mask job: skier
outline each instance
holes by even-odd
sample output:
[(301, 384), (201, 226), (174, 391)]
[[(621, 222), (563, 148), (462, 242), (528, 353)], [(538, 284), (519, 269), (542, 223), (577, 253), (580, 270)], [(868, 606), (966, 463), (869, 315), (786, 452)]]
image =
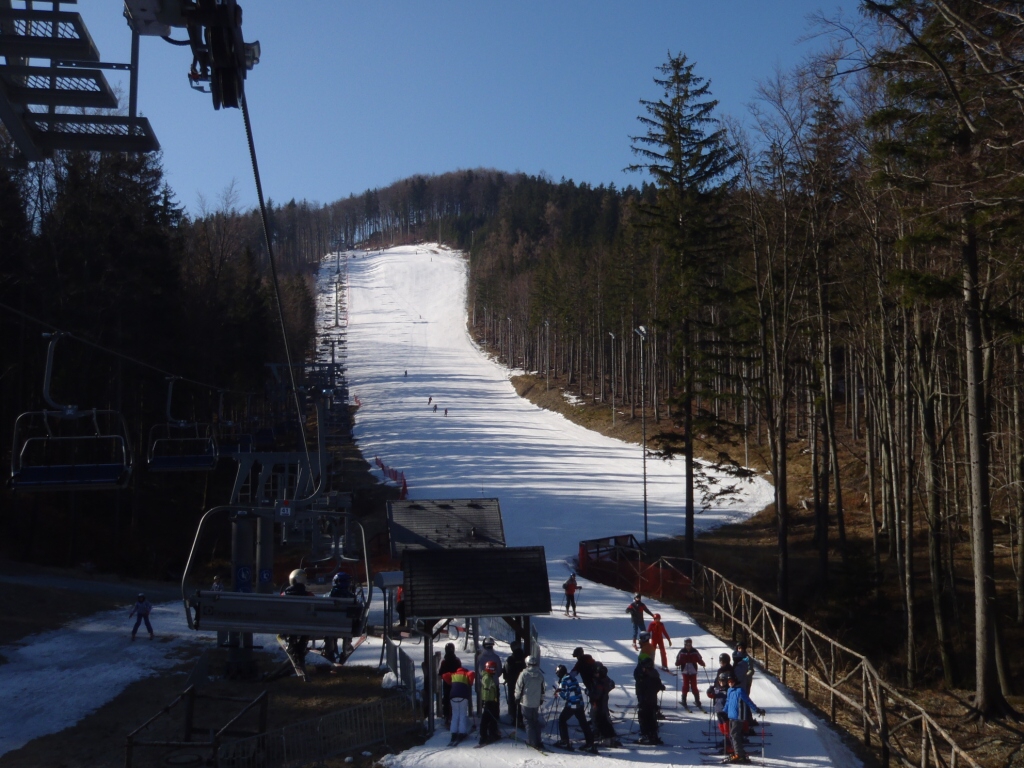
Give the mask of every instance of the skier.
[(588, 698), (593, 704), (593, 686), (597, 663), (591, 655), (585, 653), (582, 647), (576, 647), (571, 655), (577, 660), (570, 674), (579, 678), (585, 688)]
[(723, 737), (726, 755), (732, 755), (732, 748), (729, 739), (729, 724), (726, 712), (726, 704), (728, 692), (728, 682), (731, 676), (728, 672), (720, 672), (715, 681), (706, 692), (716, 718), (718, 728)]
[(153, 606), (146, 598), (144, 594), (138, 593), (137, 600), (129, 614), (130, 619), (134, 614), (136, 618), (134, 626), (131, 632), (131, 640), (135, 641), (137, 632), (141, 623), (144, 622), (148, 631), (150, 640), (154, 640), (154, 634), (149, 617)]
[(444, 655), (438, 667), (438, 674), (442, 679), (442, 706), (443, 714), (447, 728), (451, 728), (452, 713), (451, 700), (451, 687), (450, 683), (444, 681), (444, 675), (457, 670), (462, 666), (462, 662), (455, 654), (455, 645), (452, 643), (446, 643), (444, 651)]
[(577, 616), (577, 610), (575, 596), (576, 592), (583, 588), (577, 584), (575, 573), (571, 573), (569, 579), (563, 583), (562, 587), (565, 593), (565, 615), (570, 615), (571, 608), (573, 618)]
[(728, 717), (730, 739), (732, 743), (733, 753), (730, 762), (739, 763), (748, 763), (749, 759), (744, 751), (744, 730), (747, 723), (742, 711), (744, 705), (761, 716), (765, 714), (764, 710), (758, 708), (745, 692), (735, 678), (728, 678), (728, 684), (729, 688), (726, 701), (726, 713)]
[(646, 656), (640, 660), (634, 673), (638, 706), (637, 714), (641, 735), (638, 743), (659, 745), (663, 743), (658, 734), (657, 712), (658, 708), (658, 693), (666, 688), (654, 666), (653, 656)]
[(495, 643), (494, 638), (487, 636), (482, 642), (482, 648), (478, 650), (475, 656), (475, 669), (477, 680), (477, 686), (478, 704), (482, 709), (483, 701), (481, 694), (481, 688), (484, 676), (484, 668), (487, 662), (494, 662), (497, 670), (502, 669), (502, 663), (500, 657), (494, 650)]
[(684, 646), (677, 655), (675, 662), (677, 667), (681, 667), (682, 681), (682, 697), (681, 702), (685, 708), (688, 692), (692, 690), (696, 706), (699, 710), (703, 711), (700, 699), (699, 690), (697, 686), (697, 666), (704, 667), (706, 666), (699, 651), (694, 649), (690, 638), (685, 638)]
[[(744, 641), (737, 642), (737, 650), (732, 654), (733, 670), (733, 674), (745, 694), (749, 697), (754, 673), (753, 663), (746, 650), (746, 645)], [(745, 710), (745, 717), (749, 723), (755, 723), (753, 715), (749, 710)]]
[(539, 710), (545, 690), (545, 684), (543, 674), (539, 667), (539, 658), (535, 656), (528, 656), (525, 661), (527, 669), (518, 677), (515, 687), (515, 699), (521, 711), (526, 727), (528, 745), (540, 751), (544, 751), (541, 739), (541, 729), (539, 717)]
[(219, 592), (223, 592), (223, 586), (222, 577), (219, 575), (214, 575), (213, 582), (211, 587), (211, 591)]
[(519, 677), (526, 668), (525, 657), (520, 640), (516, 639), (510, 645), (511, 653), (506, 660), (502, 673), (504, 679), (509, 715), (513, 726), (517, 726), (519, 722), (519, 705), (515, 695), (516, 684)]
[(615, 684), (608, 676), (606, 666), (597, 662), (594, 677), (591, 704), (594, 725), (603, 746), (612, 747), (622, 747), (621, 742), (618, 738), (611, 720), (609, 708), (609, 695)]
[(433, 413), (436, 413), (438, 409), (438, 408), (437, 404), (434, 404), (433, 409)]
[(661, 614), (655, 613), (652, 621), (647, 628), (651, 636), (651, 642), (654, 648), (660, 649), (660, 654), (662, 665), (662, 669), (668, 671), (667, 660), (667, 655), (664, 643), (666, 639), (671, 648), (672, 642), (665, 626), (661, 621)]
[[(432, 396), (428, 396), (428, 406), (430, 406), (432, 402)], [(435, 410), (436, 412), (436, 407)]]
[(449, 746), (455, 746), (465, 739), (469, 733), (470, 725), (469, 714), (471, 710), (473, 685), (475, 680), (475, 673), (466, 670), (460, 666), (453, 672), (448, 672), (442, 675), (443, 681), (450, 686), (451, 723), (450, 727), (451, 739)]
[(499, 668), (498, 663), (493, 660), (487, 660), (484, 665), (484, 673), (481, 680), (481, 689), (480, 698), (483, 710), (481, 719), (479, 745), (483, 746), (501, 739), (498, 726), (499, 720), (499, 691), (497, 682), (495, 678)]
[(446, 418), (448, 414), (448, 410), (446, 407), (444, 410), (444, 415)]
[(395, 604), (399, 626), (405, 626), (405, 613), (404, 590), (404, 586), (399, 586), (396, 591), (395, 598)]
[(651, 642), (651, 635), (646, 629), (639, 634), (639, 645), (638, 662), (648, 658), (653, 659), (654, 648)]
[(597, 750), (590, 727), (585, 716), (583, 705), (583, 698), (579, 685), (574, 676), (569, 673), (565, 665), (559, 664), (556, 669), (556, 674), (559, 684), (554, 697), (563, 699), (565, 703), (559, 719), (559, 733), (560, 739), (556, 746), (572, 752), (573, 748), (569, 739), (568, 722), (572, 717), (576, 718), (583, 733), (586, 742), (582, 750), (590, 753), (597, 754)]
[(645, 612), (653, 617), (654, 615), (642, 601), (640, 593), (634, 595), (634, 599), (625, 610), (632, 620), (633, 638), (633, 644), (634, 650), (638, 649), (637, 641), (640, 634), (645, 631), (644, 620), (644, 614)]
[[(291, 661), (297, 675), (304, 681), (308, 681), (305, 669), (305, 661), (309, 640), (309, 636), (290, 635), (286, 636), (278, 635), (278, 639), (284, 641), (286, 653)], [(281, 594), (289, 596), (310, 596), (310, 592), (306, 588), (306, 572), (301, 569), (294, 569), (289, 576), (289, 585)]]
[[(339, 657), (337, 637), (324, 637), (324, 656), (333, 663), (341, 663), (352, 653), (353, 649), (350, 638), (345, 638), (342, 652)], [(351, 575), (339, 570), (332, 578), (332, 587), (327, 596), (334, 598), (350, 598), (352, 594), (352, 588)]]
[(730, 677), (734, 677), (734, 670), (732, 665), (731, 656), (727, 653), (722, 653), (719, 657), (719, 661), (720, 665), (716, 673), (716, 678), (720, 676), (723, 673)]

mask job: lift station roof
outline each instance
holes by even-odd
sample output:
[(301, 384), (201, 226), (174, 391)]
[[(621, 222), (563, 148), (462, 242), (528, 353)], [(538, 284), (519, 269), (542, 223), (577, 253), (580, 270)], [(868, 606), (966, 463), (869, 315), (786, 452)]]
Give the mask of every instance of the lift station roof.
[(422, 500), (388, 501), (388, 520), (392, 557), (399, 560), (407, 550), (470, 548), (492, 549), (505, 547), (505, 537), (498, 498), (478, 498), (472, 499)]

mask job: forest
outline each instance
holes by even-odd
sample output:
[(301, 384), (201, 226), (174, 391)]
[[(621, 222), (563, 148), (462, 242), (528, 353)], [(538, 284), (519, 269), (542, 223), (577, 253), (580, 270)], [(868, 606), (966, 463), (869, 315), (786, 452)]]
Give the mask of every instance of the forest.
[[(818, 595), (823, 599), (852, 579), (899, 596), (904, 682), (975, 688), (973, 705), (983, 719), (1009, 713), (1012, 674), (1003, 637), (1024, 624), (1024, 408), (1019, 384), (1024, 356), (1021, 207), (1024, 200), (1024, 18), (1015, 2), (865, 1), (856, 26), (820, 19), (830, 47), (798, 69), (768, 76), (743, 119), (718, 114), (710, 74), (683, 53), (671, 54), (654, 75), (661, 97), (640, 102), (637, 133), (629, 141), (639, 184), (621, 189), (482, 168), (416, 176), (323, 205), (302, 201), (270, 206), (274, 243), (286, 272), (288, 319), (298, 349), (311, 349), (308, 275), (325, 252), (349, 246), (372, 248), (428, 240), (459, 246), (470, 258), (468, 318), (473, 334), (508, 365), (557, 382), (587, 400), (651, 419), (651, 451), (684, 458), (690, 480), (679, 494), (686, 554), (694, 554), (693, 516), (713, 500), (703, 496), (699, 458), (735, 468), (762, 467), (774, 481), (777, 558), (771, 596), (781, 606), (795, 605), (788, 545), (793, 515), (806, 507), (814, 516)], [(217, 387), (195, 389), (190, 408), (212, 411), (218, 386), (241, 393), (263, 387), (263, 364), (278, 357), (257, 211), (239, 211), (232, 189), (190, 219), (174, 201), (155, 160), (68, 156), (26, 174), (0, 176), (0, 330), (0, 424), (11, 424), (18, 409), (37, 402), (45, 348), (38, 332), (59, 328)], [(115, 403), (142, 425), (161, 418), (163, 375), (69, 343), (61, 383), (81, 401)], [(870, 529), (870, 559), (856, 562), (846, 531), (856, 523)], [(795, 463), (807, 467), (806, 482), (790, 483)], [(118, 530), (126, 537), (140, 514), (134, 509)]]

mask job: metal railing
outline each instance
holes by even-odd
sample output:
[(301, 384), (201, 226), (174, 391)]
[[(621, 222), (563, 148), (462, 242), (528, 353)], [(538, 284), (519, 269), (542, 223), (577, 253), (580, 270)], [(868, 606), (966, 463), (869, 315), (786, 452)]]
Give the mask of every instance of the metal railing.
[(322, 761), (347, 751), (353, 751), (381, 743), (388, 744), (389, 740), (422, 728), (422, 720), (410, 706), (408, 698), (402, 695), (342, 710), (281, 728), (261, 735), (222, 744), (217, 755), (217, 767), (222, 768), (297, 768)]
[(868, 659), (831, 638), (800, 619), (726, 579), (722, 574), (697, 562), (682, 558), (662, 557), (647, 563), (641, 550), (625, 553), (622, 546), (616, 546), (614, 556), (588, 560), (585, 576), (617, 588), (636, 589), (642, 582), (645, 593), (658, 598), (677, 598), (701, 603), (703, 611), (726, 630), (734, 640), (741, 635), (746, 639), (748, 652), (767, 671), (776, 674), (782, 683), (825, 713), (832, 723), (861, 738), (865, 746), (878, 748), (882, 766), (890, 766), (892, 762), (917, 768), (980, 768), (979, 764), (924, 708), (898, 691), (896, 687), (883, 679)]

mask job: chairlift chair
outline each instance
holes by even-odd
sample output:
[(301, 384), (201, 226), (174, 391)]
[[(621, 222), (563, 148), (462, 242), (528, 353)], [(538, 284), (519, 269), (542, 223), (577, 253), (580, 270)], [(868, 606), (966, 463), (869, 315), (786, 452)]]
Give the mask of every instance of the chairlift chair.
[(175, 419), (172, 414), (173, 383), (179, 377), (169, 377), (168, 382), (168, 391), (166, 409), (167, 423), (152, 426), (149, 438), (148, 470), (158, 472), (208, 471), (215, 469), (219, 456), (218, 445), (209, 424), (185, 420)]
[(224, 417), (224, 411), (223, 407), (224, 393), (220, 392), (216, 433), (217, 448), (219, 455), (229, 457), (244, 453), (252, 453), (254, 444), (253, 435), (240, 423)]
[(64, 334), (43, 334), (49, 341), (42, 396), (50, 409), (22, 413), (16, 420), (13, 432), (11, 487), (16, 490), (38, 491), (53, 490), (97, 490), (123, 488), (131, 476), (133, 460), (128, 428), (120, 412), (108, 409), (81, 409), (74, 405), (62, 405), (55, 402), (50, 395), (54, 353), (59, 340)]

